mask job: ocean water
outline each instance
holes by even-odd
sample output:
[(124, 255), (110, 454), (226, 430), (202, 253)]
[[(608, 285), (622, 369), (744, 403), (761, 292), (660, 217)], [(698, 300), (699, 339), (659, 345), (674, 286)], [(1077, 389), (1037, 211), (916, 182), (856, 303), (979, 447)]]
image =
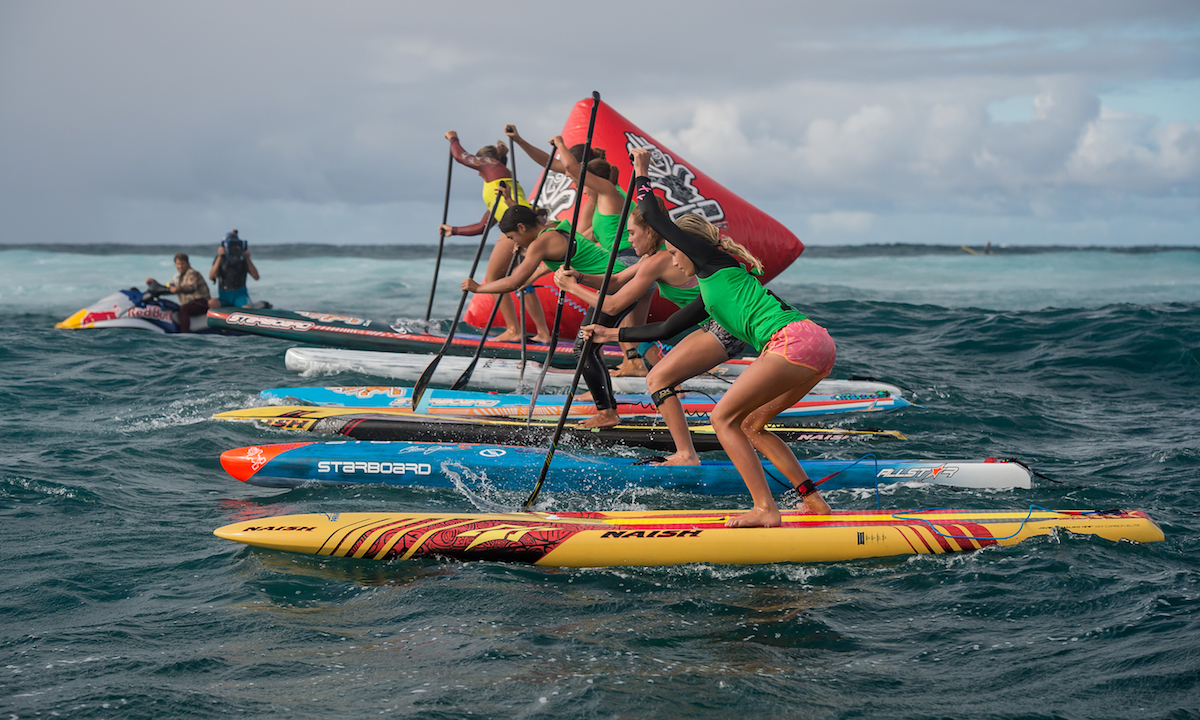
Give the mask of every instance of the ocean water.
[[(294, 512), (399, 509), (471, 510), (479, 500), (516, 506), (526, 493), (385, 488), (254, 489), (224, 475), (217, 457), (225, 449), (298, 437), (253, 425), (213, 422), (212, 413), (255, 404), (259, 389), (291, 384), (381, 384), (361, 375), (301, 378), (284, 370), (285, 342), (250, 336), (166, 336), (136, 331), (56, 331), (52, 324), (118, 288), (170, 277), (172, 248), (77, 248), (64, 252), (0, 247), (0, 444), (5, 454), (0, 481), (0, 717), (144, 718), (275, 717), (422, 717), (655, 718), (748, 716), (802, 718), (1200, 718), (1200, 252), (1022, 251), (1000, 249), (989, 257), (926, 247), (812, 248), (771, 286), (829, 328), (840, 348), (834, 376), (871, 375), (908, 387), (922, 407), (846, 421), (904, 431), (908, 442), (796, 448), (800, 456), (1016, 457), (1040, 472), (1032, 490), (992, 492), (909, 486), (828, 494), (834, 508), (1118, 508), (1146, 510), (1164, 528), (1166, 542), (1144, 545), (1062, 535), (968, 554), (822, 564), (569, 570), (427, 561), (383, 564), (252, 549), (213, 537), (211, 530), (241, 518)], [(388, 319), (422, 317), (435, 259), (431, 247), (332, 249), (262, 246), (254, 255), (264, 278), (250, 292), (281, 307), (346, 312)], [(544, 507), (561, 509), (746, 506), (748, 500), (641, 491), (604, 496), (543, 495)], [(458, 245), (444, 260), (433, 315), (452, 315), (471, 252)], [(205, 268), (211, 249), (192, 254)]]

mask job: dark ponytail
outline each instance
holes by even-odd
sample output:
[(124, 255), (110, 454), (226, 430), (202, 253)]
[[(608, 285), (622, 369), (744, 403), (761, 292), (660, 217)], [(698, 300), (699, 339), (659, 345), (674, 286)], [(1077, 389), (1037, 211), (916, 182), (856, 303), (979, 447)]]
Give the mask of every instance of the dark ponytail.
[(516, 230), (519, 223), (523, 224), (527, 227), (531, 228), (539, 226), (538, 217), (530, 207), (522, 205), (510, 207), (503, 215), (498, 224), (499, 229), (504, 233), (508, 233)]

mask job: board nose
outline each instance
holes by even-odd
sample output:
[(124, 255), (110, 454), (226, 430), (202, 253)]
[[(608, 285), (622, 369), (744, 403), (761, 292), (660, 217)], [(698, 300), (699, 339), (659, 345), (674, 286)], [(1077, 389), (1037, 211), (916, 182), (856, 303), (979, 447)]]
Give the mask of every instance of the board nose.
[(221, 465), (229, 475), (241, 481), (245, 482), (275, 457), (290, 450), (312, 444), (311, 442), (298, 442), (236, 448), (223, 452), (220, 457)]

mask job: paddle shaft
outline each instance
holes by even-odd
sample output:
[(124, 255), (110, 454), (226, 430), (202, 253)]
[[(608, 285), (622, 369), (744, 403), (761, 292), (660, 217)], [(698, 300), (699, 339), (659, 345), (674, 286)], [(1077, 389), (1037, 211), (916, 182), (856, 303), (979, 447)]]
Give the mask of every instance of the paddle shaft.
[[(488, 333), (497, 314), (503, 295), (496, 295), (494, 305), (482, 330), (480, 342), (476, 348), (473, 358), (468, 366), (452, 386), (450, 390), (459, 391), (466, 387), (489, 337)], [(511, 274), (519, 258), (519, 254), (514, 252), (506, 273), (505, 277)]]
[[(442, 348), (422, 374), (413, 390), (412, 406), (415, 412), (422, 395), (442, 358), (451, 345), (467, 299), (470, 291), (464, 290), (461, 297), (453, 320)], [(474, 274), (480, 261), (487, 238), (494, 221), (494, 215), (503, 196), (502, 191), (506, 185), (502, 181), (498, 187), (498, 191), (470, 270), (469, 277), (473, 279)]]
[[(536, 500), (547, 475), (572, 404), (577, 386), (593, 344), (592, 336), (587, 336), (584, 341), (574, 375), (564, 402), (562, 411), (544, 462), (533, 490), (523, 505), (523, 509), (529, 510)], [(624, 233), (634, 194), (636, 178), (631, 172), (630, 182), (618, 226), (613, 240), (605, 273), (600, 286), (596, 304), (591, 307), (585, 325), (593, 325), (600, 316), (620, 247), (620, 239)]]
[[(596, 117), (600, 101), (600, 94), (594, 90), (593, 99), (585, 145), (583, 152), (579, 179), (576, 184), (577, 192), (569, 232), (567, 252), (562, 267), (569, 270), (572, 257), (576, 247), (576, 229), (581, 208), (587, 172), (587, 166), (591, 158), (591, 147)], [(534, 386), (527, 421), (532, 419), (537, 397), (556, 349), (565, 299), (565, 292), (560, 290), (558, 296), (557, 305), (547, 355)]]
[[(439, 228), (439, 242), (437, 255), (430, 294), (425, 315), (425, 321), (429, 322), (435, 292), (437, 284), (440, 266), (443, 254), (445, 236)], [(453, 151), (451, 149), (448, 162), (447, 178), (442, 220), (442, 225), (447, 224), (452, 173), (454, 162)]]

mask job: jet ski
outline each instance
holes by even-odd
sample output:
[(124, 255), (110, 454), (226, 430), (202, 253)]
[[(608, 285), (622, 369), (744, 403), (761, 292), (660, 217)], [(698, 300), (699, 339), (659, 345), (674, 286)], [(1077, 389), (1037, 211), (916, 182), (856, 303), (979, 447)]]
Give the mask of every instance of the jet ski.
[[(179, 319), (180, 306), (176, 302), (159, 297), (169, 293), (168, 288), (154, 281), (143, 291), (135, 287), (118, 291), (77, 312), (54, 326), (59, 329), (73, 329), (131, 328), (171, 334), (180, 332)], [(209, 327), (206, 314), (191, 316), (190, 332), (217, 333), (223, 330)], [(265, 301), (256, 301), (252, 306), (259, 309), (270, 308), (271, 304)]]

